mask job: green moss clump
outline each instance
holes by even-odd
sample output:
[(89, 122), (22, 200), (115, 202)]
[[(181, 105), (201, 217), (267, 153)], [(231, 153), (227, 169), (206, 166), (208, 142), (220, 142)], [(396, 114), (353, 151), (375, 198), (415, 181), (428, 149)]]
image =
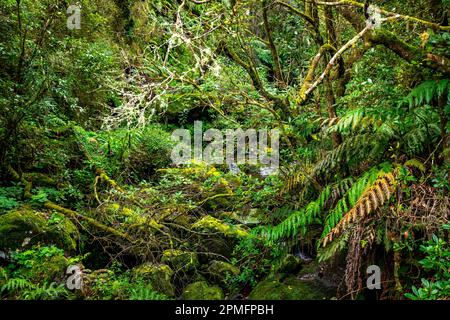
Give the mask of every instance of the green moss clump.
[(283, 260), (280, 267), (279, 266), (278, 272), (283, 273), (294, 273), (299, 271), (301, 267), (301, 259), (297, 257), (292, 254), (288, 254)]
[(172, 277), (174, 273), (172, 269), (167, 265), (161, 264), (159, 265), (151, 263), (145, 263), (133, 269), (133, 274), (136, 279), (141, 279), (147, 282), (150, 282), (153, 288), (159, 292), (163, 293), (169, 296), (175, 296), (175, 291), (174, 287), (171, 282)]
[(212, 260), (208, 266), (208, 272), (211, 276), (211, 278), (215, 279), (221, 282), (225, 282), (227, 278), (231, 276), (235, 276), (239, 275), (240, 271), (239, 268), (236, 267), (229, 263), (222, 261)]
[(226, 236), (233, 237), (237, 237), (242, 238), (248, 236), (248, 232), (242, 228), (237, 226), (230, 225), (224, 222), (209, 215), (206, 215), (199, 220), (193, 224), (192, 228), (208, 232), (218, 232)]
[(223, 290), (218, 286), (211, 286), (205, 281), (198, 281), (188, 285), (183, 292), (182, 298), (186, 300), (223, 300), (224, 298)]
[(40, 280), (40, 282), (58, 282), (63, 281), (66, 276), (66, 271), (69, 264), (67, 259), (62, 255), (55, 255), (38, 264), (34, 264), (30, 272), (31, 275), (33, 275), (35, 280)]
[(169, 249), (164, 251), (160, 262), (167, 264), (177, 271), (182, 269), (185, 271), (191, 270), (197, 268), (199, 265), (197, 254), (193, 252), (189, 252), (175, 249)]
[(0, 216), (0, 248), (12, 250), (41, 243), (48, 244), (53, 244), (68, 251), (72, 251), (76, 249), (77, 244), (75, 239), (77, 239), (79, 235), (78, 229), (71, 221), (61, 216), (57, 223), (49, 223), (46, 216), (41, 212), (35, 211), (28, 207), (22, 207)]
[(330, 298), (331, 296), (327, 289), (318, 283), (313, 281), (306, 281), (300, 280), (293, 276), (281, 282), (275, 279), (267, 279), (259, 282), (249, 295), (249, 300), (321, 300)]

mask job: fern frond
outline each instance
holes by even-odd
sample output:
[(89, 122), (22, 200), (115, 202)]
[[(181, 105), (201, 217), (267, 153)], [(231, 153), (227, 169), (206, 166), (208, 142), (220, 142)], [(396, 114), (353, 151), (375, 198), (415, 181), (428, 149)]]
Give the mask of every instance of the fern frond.
[(408, 133), (404, 135), (403, 139), (404, 143), (404, 149), (405, 153), (409, 156), (413, 156), (419, 154), (424, 151), (427, 146), (435, 142), (440, 135), (440, 128), (435, 124), (430, 124), (426, 126), (418, 126), (415, 128), (411, 129)]
[(284, 185), (280, 192), (280, 195), (285, 194), (290, 192), (296, 188), (301, 184), (302, 184), (307, 180), (307, 176), (303, 168), (293, 168), (283, 174)]
[(320, 215), (331, 195), (331, 187), (327, 186), (315, 201), (310, 202), (307, 206), (299, 210), (295, 211), (288, 217), (276, 226), (268, 226), (261, 229), (260, 230), (261, 235), (266, 238), (270, 242), (275, 242), (283, 238), (296, 237), (299, 233), (304, 234), (307, 232), (307, 226), (316, 223), (320, 223)]
[(337, 132), (343, 134), (354, 132), (360, 132), (368, 128), (375, 123), (376, 118), (372, 115), (368, 115), (366, 109), (355, 109), (349, 111), (343, 116), (336, 121), (325, 130), (326, 134)]
[(329, 212), (325, 219), (324, 227), (323, 231), (322, 238), (326, 236), (339, 222), (342, 218), (345, 213), (349, 211), (349, 208), (352, 208), (356, 203), (368, 186), (372, 185), (380, 175), (380, 171), (381, 172), (390, 171), (391, 167), (390, 164), (385, 167), (387, 168), (382, 168), (381, 171), (379, 167), (375, 167), (371, 169), (365, 173), (355, 182), (351, 186), (348, 190), (337, 203), (333, 209)]
[(329, 245), (325, 247), (320, 248), (317, 255), (318, 259), (319, 262), (323, 262), (335, 256), (338, 252), (342, 251), (346, 247), (349, 237), (349, 233), (343, 233), (339, 238), (334, 241)]
[(448, 92), (450, 88), (450, 82), (448, 79), (438, 80), (439, 81), (432, 80), (426, 81), (422, 83), (412, 90), (408, 96), (401, 103), (408, 103), (410, 108), (420, 106), (425, 103), (429, 104), (435, 96), (440, 97), (447, 91)]
[(421, 161), (415, 158), (409, 160), (404, 163), (404, 166), (409, 167), (411, 167), (419, 169), (422, 173), (425, 172), (426, 168), (425, 169), (425, 164)]
[(11, 278), (1, 287), (0, 292), (0, 293), (7, 292), (13, 292), (22, 290), (27, 289), (34, 288), (34, 285), (26, 279), (22, 278)]
[(314, 169), (315, 176), (328, 172), (334, 172), (336, 168), (344, 163), (348, 164), (354, 163), (358, 163), (364, 160), (370, 160), (379, 158), (385, 151), (389, 137), (379, 133), (364, 133), (366, 134), (361, 134), (347, 138), (344, 142), (327, 154), (324, 159), (317, 163)]
[(366, 189), (351, 210), (347, 212), (333, 229), (327, 233), (323, 240), (323, 246), (332, 241), (335, 236), (339, 234), (351, 223), (363, 218), (387, 202), (396, 189), (396, 180), (395, 175), (391, 172), (381, 172), (375, 183)]
[[(306, 206), (298, 210), (291, 211), (291, 214), (276, 226), (270, 226), (262, 227), (259, 232), (270, 242), (275, 242), (283, 238), (293, 238), (300, 234), (305, 235), (307, 232), (307, 228), (309, 225), (322, 222), (323, 213), (344, 194), (352, 187), (353, 181), (352, 177), (341, 181), (335, 184), (329, 185), (324, 188), (316, 200), (311, 202)], [(280, 209), (285, 215), (287, 213), (286, 208), (282, 208)]]

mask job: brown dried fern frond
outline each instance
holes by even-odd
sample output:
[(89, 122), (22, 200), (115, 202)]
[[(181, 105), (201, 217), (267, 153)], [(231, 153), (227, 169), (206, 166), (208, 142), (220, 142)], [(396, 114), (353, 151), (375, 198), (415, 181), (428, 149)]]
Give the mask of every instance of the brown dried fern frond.
[(395, 191), (397, 186), (396, 179), (393, 173), (389, 172), (382, 175), (376, 180), (374, 184), (363, 193), (353, 208), (345, 214), (336, 226), (324, 237), (323, 246), (332, 241), (334, 237), (344, 231), (349, 224), (358, 221), (386, 203)]

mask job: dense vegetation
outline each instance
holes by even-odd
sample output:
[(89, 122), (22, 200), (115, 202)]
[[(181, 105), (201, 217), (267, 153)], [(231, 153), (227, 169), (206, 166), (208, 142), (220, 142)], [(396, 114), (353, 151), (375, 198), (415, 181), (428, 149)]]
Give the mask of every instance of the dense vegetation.
[[(81, 29), (67, 27), (69, 0), (0, 0), (0, 298), (7, 299), (291, 299), (450, 299), (449, 189), (450, 37), (448, 22), (449, 0), (346, 1), (279, 0), (80, 0)], [(278, 174), (261, 174), (259, 165), (241, 164), (237, 168), (194, 161), (186, 165), (174, 165), (170, 156), (174, 143), (170, 134), (179, 127), (194, 131), (194, 121), (203, 121), (203, 129), (280, 129), (280, 166)], [(381, 271), (381, 290), (367, 289), (367, 266), (378, 265)], [(72, 266), (79, 268), (84, 283), (79, 290), (68, 288), (66, 270)]]

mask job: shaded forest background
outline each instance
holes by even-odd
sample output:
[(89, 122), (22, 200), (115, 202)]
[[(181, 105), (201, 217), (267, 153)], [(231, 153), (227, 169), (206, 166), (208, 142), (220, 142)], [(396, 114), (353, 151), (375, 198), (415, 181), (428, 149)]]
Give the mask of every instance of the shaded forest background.
[[(450, 295), (449, 206), (449, 87), (449, 1), (427, 0), (370, 1), (256, 0), (128, 0), (120, 1), (0, 0), (0, 298), (5, 299), (346, 299), (448, 299)], [(259, 165), (239, 165), (237, 172), (226, 165), (210, 165), (197, 161), (185, 166), (173, 166), (170, 156), (174, 144), (170, 133), (180, 127), (193, 131), (193, 121), (203, 121), (204, 129), (280, 129), (280, 171), (273, 175), (261, 174)], [(84, 282), (80, 291), (67, 288), (67, 267), (77, 266)], [(378, 265), (381, 271), (381, 289), (367, 289), (367, 266)], [(67, 26), (69, 4), (81, 7), (81, 28), (70, 30)]]

